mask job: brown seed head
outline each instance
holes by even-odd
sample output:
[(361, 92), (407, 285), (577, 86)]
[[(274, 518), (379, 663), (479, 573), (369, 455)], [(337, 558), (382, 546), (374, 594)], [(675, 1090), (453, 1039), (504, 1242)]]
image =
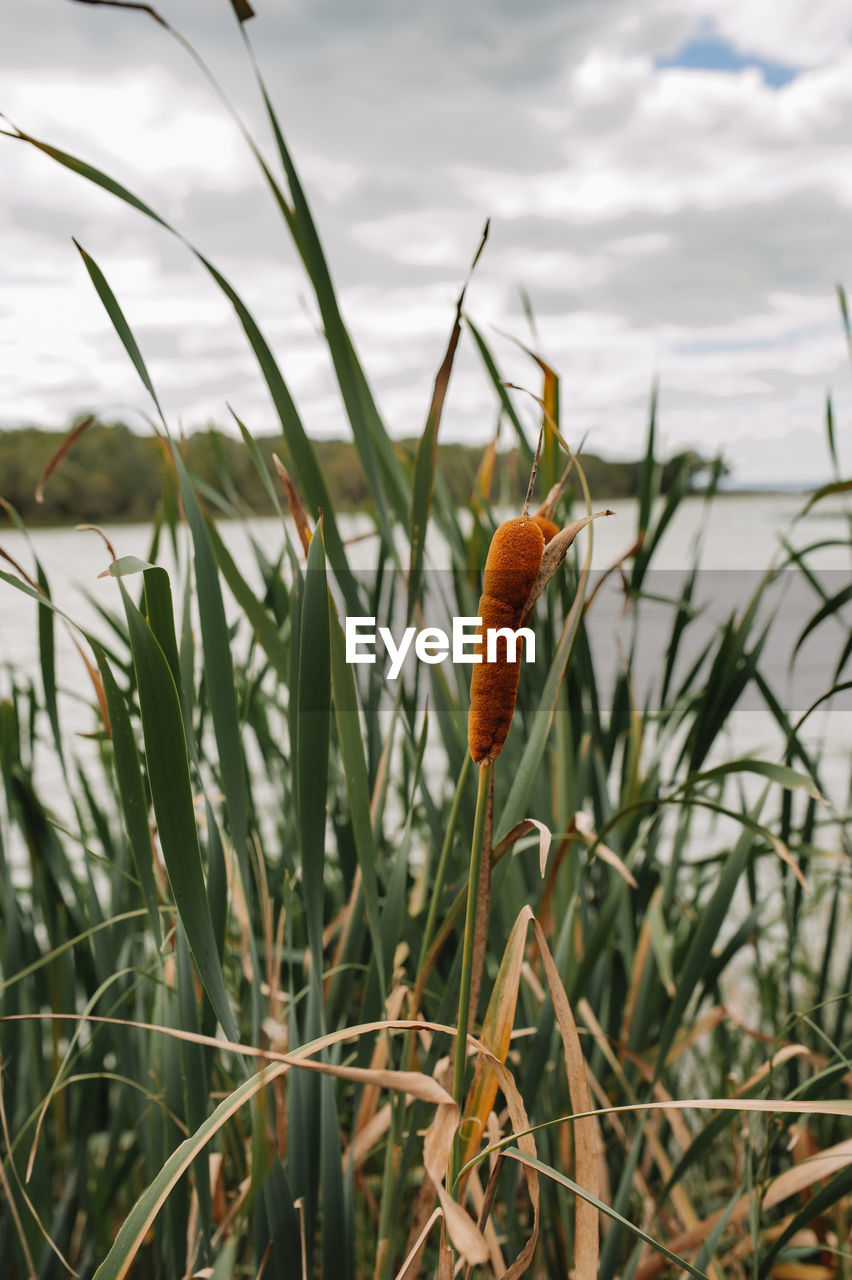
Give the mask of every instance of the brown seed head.
[(541, 530), (544, 538), (545, 545), (547, 545), (551, 540), (560, 530), (560, 526), (550, 519), (543, 515), (537, 514), (531, 517)]
[(489, 630), (505, 627), (514, 630), (519, 627), (531, 592), (538, 576), (545, 544), (545, 536), (537, 521), (531, 517), (519, 517), (505, 522), (495, 532), (486, 561), (482, 594), (476, 615), (481, 618), (480, 639), (481, 664), (473, 666), (468, 732), (468, 743), (474, 763), (496, 759), (507, 737), (514, 710), (520, 671), (521, 645), (517, 650), (515, 662), (508, 662), (504, 645), (498, 646), (498, 660), (489, 664), (486, 659), (484, 634)]

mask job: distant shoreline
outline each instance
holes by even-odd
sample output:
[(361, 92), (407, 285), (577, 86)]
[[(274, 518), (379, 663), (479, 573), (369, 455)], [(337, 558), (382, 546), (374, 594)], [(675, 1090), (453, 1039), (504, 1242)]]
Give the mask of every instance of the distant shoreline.
[[(79, 523), (128, 524), (152, 520), (164, 501), (174, 501), (174, 487), (161, 442), (151, 435), (141, 435), (121, 423), (93, 423), (83, 431), (50, 473), (44, 485), (44, 502), (36, 502), (37, 485), (77, 423), (64, 432), (30, 427), (0, 430), (0, 494), (30, 527), (71, 527)], [(188, 466), (207, 492), (210, 507), (219, 517), (244, 512), (260, 517), (276, 514), (266, 486), (243, 440), (211, 428), (191, 434), (180, 443)], [(353, 441), (334, 439), (311, 442), (334, 509), (340, 512), (368, 511), (370, 504), (369, 488)], [(437, 466), (448, 498), (458, 507), (469, 506), (479, 483), (477, 477), (487, 446), (450, 442), (438, 444)], [(592, 494), (614, 500), (637, 496), (642, 460), (609, 459), (585, 452), (580, 459)], [(715, 463), (689, 450), (659, 466), (659, 489), (664, 495), (677, 480), (690, 493), (703, 494)], [(516, 447), (499, 455), (488, 499), (494, 507), (511, 506), (524, 488), (528, 462)], [(781, 482), (775, 485), (740, 484), (722, 469), (716, 496), (804, 495), (811, 486)], [(280, 434), (255, 437), (256, 452), (273, 477), (273, 452), (281, 458), (299, 487), (299, 476)], [(394, 450), (404, 470), (412, 472), (417, 440), (394, 441)], [(214, 494), (222, 495), (222, 506), (215, 502)]]

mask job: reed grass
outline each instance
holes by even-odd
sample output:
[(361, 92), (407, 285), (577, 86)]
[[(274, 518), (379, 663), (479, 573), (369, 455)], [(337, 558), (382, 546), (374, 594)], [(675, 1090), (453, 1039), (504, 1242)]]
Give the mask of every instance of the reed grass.
[[(656, 677), (639, 705), (636, 638), (652, 603), (645, 586), (663, 535), (686, 495), (686, 475), (657, 501), (656, 397), (652, 397), (637, 517), (617, 567), (632, 638), (609, 698), (596, 654), (596, 592), (588, 592), (590, 541), (571, 552), (536, 608), (539, 662), (523, 670), (512, 729), (498, 761), (474, 778), (465, 744), (466, 684), (438, 666), (389, 688), (377, 666), (358, 682), (344, 658), (342, 612), (417, 619), (425, 608), (432, 528), (446, 550), (451, 612), (472, 614), (495, 521), (491, 483), (500, 458), (488, 453), (468, 512), (449, 502), (435, 448), (456, 347), (467, 325), (499, 404), (531, 459), (525, 421), (461, 295), (414, 468), (397, 458), (341, 312), (305, 194), (258, 71), (276, 146), (271, 161), (247, 138), (314, 290), (335, 375), (373, 501), (375, 567), (356, 575), (308, 434), (273, 352), (237, 291), (204, 256), (186, 245), (229, 300), (279, 414), (287, 484), (269, 473), (246, 423), (238, 422), (246, 450), (282, 515), (275, 548), (252, 542), (259, 591), (237, 565), (213, 516), (251, 514), (191, 475), (122, 308), (90, 245), (79, 253), (149, 399), (170, 469), (147, 563), (104, 550), (116, 596), (95, 634), (59, 613), (37, 555), (4, 566), (0, 591), (32, 597), (40, 680), (7, 671), (0, 708), (0, 1269), (4, 1277), (382, 1277), (448, 1274), (647, 1280), (656, 1275), (850, 1277), (852, 1190), (848, 796), (826, 796), (821, 758), (762, 665), (768, 641), (792, 619), (762, 612), (780, 572), (802, 575), (814, 602), (810, 618), (793, 620), (797, 640), (848, 616), (849, 590), (832, 590), (812, 561), (816, 546), (781, 552), (748, 604), (721, 623), (695, 662), (680, 661), (696, 623), (694, 571), (668, 604), (671, 625)], [(56, 665), (55, 627), (70, 627), (84, 664), (95, 752), (85, 758), (62, 710), (72, 674)], [(779, 748), (770, 760), (731, 752), (725, 738), (746, 692), (758, 697), (777, 727)], [(545, 430), (540, 482), (544, 494), (562, 475), (558, 376), (536, 355)], [(4, 145), (29, 145), (165, 227), (151, 206), (90, 165), (10, 125)], [(828, 706), (848, 688), (849, 631), (836, 628), (823, 699)], [(841, 472), (806, 502), (801, 521), (851, 490)], [(62, 795), (46, 791), (38, 760), (51, 754)], [(165, 539), (177, 550), (176, 572), (158, 566)], [(699, 821), (709, 813), (719, 822), (698, 844)], [(234, 9), (250, 55), (243, 4)]]

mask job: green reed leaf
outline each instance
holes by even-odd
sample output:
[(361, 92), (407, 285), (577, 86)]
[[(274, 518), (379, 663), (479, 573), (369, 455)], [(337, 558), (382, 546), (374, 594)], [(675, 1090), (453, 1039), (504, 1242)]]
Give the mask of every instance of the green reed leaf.
[(298, 679), (298, 727), (296, 771), (303, 877), (309, 938), (312, 951), (315, 981), (319, 982), (322, 968), (325, 843), (330, 738), (331, 672), (328, 588), (321, 522), (310, 543), (301, 616)]
[(169, 664), (153, 632), (122, 586), (140, 705), (148, 773), (162, 852), (174, 898), (201, 979), (228, 1038), (236, 1041), (239, 1037), (224, 982), (205, 886), (190, 778), (186, 741), (177, 688)]

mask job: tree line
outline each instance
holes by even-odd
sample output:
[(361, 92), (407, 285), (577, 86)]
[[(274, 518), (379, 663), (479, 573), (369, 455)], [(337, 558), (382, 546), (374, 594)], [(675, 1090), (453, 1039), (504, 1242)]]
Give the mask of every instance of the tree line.
[[(167, 467), (162, 442), (152, 435), (140, 435), (119, 422), (92, 422), (46, 479), (40, 503), (35, 496), (39, 481), (69, 433), (31, 427), (0, 430), (0, 494), (30, 526), (150, 520), (162, 500)], [(211, 427), (191, 434), (180, 442), (186, 463), (199, 481), (260, 516), (274, 513), (270, 499), (244, 443)], [(353, 442), (336, 439), (313, 441), (335, 510), (356, 511), (369, 506), (368, 488)], [(449, 442), (438, 445), (438, 466), (455, 501), (461, 506), (470, 502), (484, 446)], [(592, 493), (598, 498), (632, 497), (637, 491), (639, 462), (606, 459), (584, 452), (582, 462)], [(501, 456), (492, 497), (511, 505), (519, 492), (521, 464), (515, 450)], [(270, 469), (274, 452), (288, 465), (286, 444), (280, 435), (257, 436), (256, 445)], [(416, 440), (402, 440), (395, 445), (403, 464), (413, 466)], [(686, 456), (696, 485), (708, 464), (696, 454)], [(665, 491), (683, 455), (679, 455), (664, 466), (660, 486)]]

